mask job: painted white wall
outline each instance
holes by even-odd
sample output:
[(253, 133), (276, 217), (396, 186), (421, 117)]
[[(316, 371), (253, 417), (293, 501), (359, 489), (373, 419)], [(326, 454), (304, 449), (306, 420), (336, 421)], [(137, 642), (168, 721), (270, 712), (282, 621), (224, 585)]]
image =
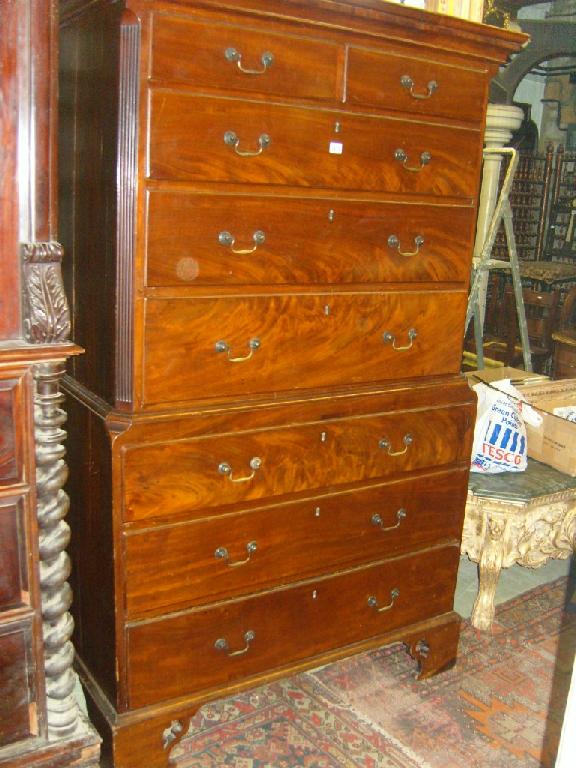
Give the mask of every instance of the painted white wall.
[(576, 764), (576, 661), (573, 667), (571, 683), (564, 718), (559, 748), (555, 765), (555, 768), (573, 768)]

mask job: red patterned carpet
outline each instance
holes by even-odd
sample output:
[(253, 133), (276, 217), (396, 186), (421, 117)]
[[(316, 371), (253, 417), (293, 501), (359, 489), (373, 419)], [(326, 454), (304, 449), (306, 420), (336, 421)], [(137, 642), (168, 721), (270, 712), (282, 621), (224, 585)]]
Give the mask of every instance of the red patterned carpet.
[(205, 707), (192, 719), (189, 732), (172, 751), (172, 763), (180, 768), (440, 768), (553, 768), (576, 645), (576, 600), (567, 600), (568, 579), (562, 579), (531, 591), (499, 607), (491, 633), (477, 631), (464, 621), (457, 667), (425, 682), (414, 681), (415, 664), (399, 645), (361, 655)]

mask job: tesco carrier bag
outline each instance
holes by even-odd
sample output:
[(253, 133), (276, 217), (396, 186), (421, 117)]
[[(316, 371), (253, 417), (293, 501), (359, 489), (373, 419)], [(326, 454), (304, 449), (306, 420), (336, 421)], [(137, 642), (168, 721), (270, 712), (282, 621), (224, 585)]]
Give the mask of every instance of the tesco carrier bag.
[(473, 387), (478, 397), (477, 415), (474, 436), (471, 465), (471, 471), (481, 473), (524, 472), (527, 465), (527, 440), (524, 419), (527, 418), (532, 422), (534, 418), (538, 418), (534, 411), (521, 401), (521, 394), (511, 385), (509, 380), (503, 380), (488, 386), (482, 382)]

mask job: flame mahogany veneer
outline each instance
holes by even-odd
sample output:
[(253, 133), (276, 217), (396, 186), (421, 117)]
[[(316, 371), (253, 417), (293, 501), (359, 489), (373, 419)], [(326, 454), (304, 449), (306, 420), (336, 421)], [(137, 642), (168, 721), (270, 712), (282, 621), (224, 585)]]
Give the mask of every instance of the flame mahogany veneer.
[(61, 0), (60, 223), (76, 339), (86, 350), (68, 375), (76, 646), (93, 717), (104, 735), (106, 760), (118, 768), (166, 767), (191, 715), (208, 700), (380, 645), (401, 641), (417, 659), (422, 678), (454, 663), (460, 626), (453, 605), (474, 415), (473, 399), (459, 372), (482, 151), (483, 121), (490, 78), (525, 38), (521, 35), (372, 0)]

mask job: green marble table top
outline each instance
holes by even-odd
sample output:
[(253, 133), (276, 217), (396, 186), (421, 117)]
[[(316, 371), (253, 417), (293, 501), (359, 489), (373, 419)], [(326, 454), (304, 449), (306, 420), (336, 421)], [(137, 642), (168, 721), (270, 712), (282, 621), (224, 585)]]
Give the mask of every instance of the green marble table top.
[(511, 501), (528, 503), (539, 497), (544, 497), (576, 488), (576, 478), (565, 474), (547, 465), (529, 458), (526, 471), (517, 473), (507, 472), (491, 474), (470, 473), (468, 490), (478, 497), (489, 498), (495, 498), (505, 501)]

